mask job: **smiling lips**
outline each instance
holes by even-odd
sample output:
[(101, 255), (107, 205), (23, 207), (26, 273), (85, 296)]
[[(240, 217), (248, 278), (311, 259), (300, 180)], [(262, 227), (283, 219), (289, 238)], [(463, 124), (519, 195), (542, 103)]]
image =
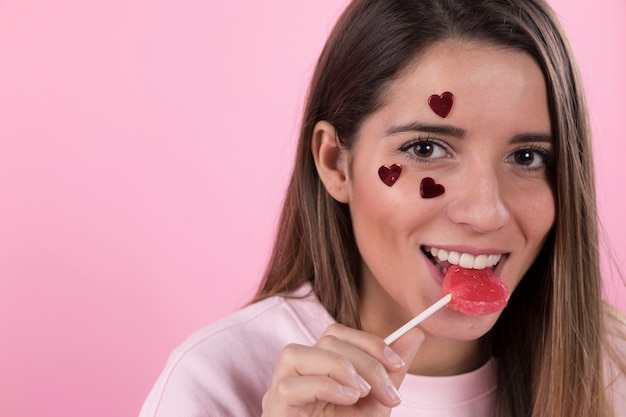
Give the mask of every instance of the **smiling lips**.
[(491, 314), (501, 310), (507, 305), (510, 295), (507, 285), (499, 278), (495, 276), (493, 271), (502, 258), (502, 254), (487, 254), (475, 255), (431, 247), (423, 247), (423, 250), (431, 261), (444, 275), (442, 286), (442, 296), (452, 293), (452, 298), (447, 307), (469, 315), (478, 316)]
[(424, 251), (442, 273), (445, 273), (447, 269), (450, 265), (457, 265), (463, 268), (472, 269), (477, 269), (494, 268), (502, 258), (502, 254), (488, 254), (474, 255), (467, 253), (462, 253), (454, 251), (449, 251), (433, 247), (423, 247)]

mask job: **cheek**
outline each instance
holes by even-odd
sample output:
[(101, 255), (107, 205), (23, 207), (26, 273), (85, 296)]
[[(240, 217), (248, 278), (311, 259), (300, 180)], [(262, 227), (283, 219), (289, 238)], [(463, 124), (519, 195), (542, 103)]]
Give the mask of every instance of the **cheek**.
[(370, 235), (388, 232), (390, 227), (394, 221), (394, 213), (398, 214), (402, 212), (401, 204), (399, 204), (398, 191), (398, 184), (393, 187), (388, 187), (378, 180), (378, 183), (370, 182), (356, 182), (353, 187), (349, 205), (350, 211), (355, 233), (359, 238), (359, 235), (367, 235), (367, 240), (371, 239)]
[(400, 237), (415, 233), (416, 229), (428, 223), (436, 214), (441, 212), (441, 205), (436, 203), (444, 200), (440, 198), (428, 199), (422, 198), (420, 194), (420, 179), (408, 172), (402, 172), (402, 174), (392, 187), (387, 186), (378, 178), (365, 178), (353, 181), (349, 205), (355, 233), (359, 235), (369, 234), (375, 240), (385, 236)]
[(513, 206), (517, 207), (516, 212), (516, 216), (521, 227), (528, 240), (540, 246), (555, 222), (556, 204), (553, 191), (547, 186), (539, 190), (535, 190), (535, 192), (521, 193), (517, 196)]

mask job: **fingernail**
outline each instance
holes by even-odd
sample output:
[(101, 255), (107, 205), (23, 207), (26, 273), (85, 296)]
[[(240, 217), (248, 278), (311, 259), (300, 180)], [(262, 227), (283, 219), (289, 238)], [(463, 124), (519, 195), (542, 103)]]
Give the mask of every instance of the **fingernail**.
[(355, 401), (359, 399), (360, 397), (360, 392), (355, 389), (351, 387), (340, 385), (339, 387), (339, 391), (341, 395), (349, 400)]
[(395, 404), (396, 404), (400, 403), (402, 399), (401, 395), (398, 390), (393, 384), (390, 380), (388, 380), (385, 387), (385, 391), (388, 396), (389, 399)]
[(361, 394), (367, 394), (371, 390), (371, 386), (357, 373), (355, 371), (353, 378)]
[(385, 347), (383, 352), (386, 359), (390, 364), (392, 366), (395, 368), (401, 368), (405, 366), (406, 364), (400, 356), (393, 351), (390, 347), (386, 346)]

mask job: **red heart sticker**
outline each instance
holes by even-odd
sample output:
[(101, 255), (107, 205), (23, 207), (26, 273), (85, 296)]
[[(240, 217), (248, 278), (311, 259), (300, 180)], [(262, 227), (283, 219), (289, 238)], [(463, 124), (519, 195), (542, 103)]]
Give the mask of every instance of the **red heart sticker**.
[(442, 195), (445, 191), (445, 187), (441, 184), (437, 184), (433, 179), (429, 177), (424, 177), (421, 183), (420, 189), (420, 193), (423, 198), (434, 198)]
[(378, 173), (380, 178), (386, 185), (390, 187), (396, 182), (400, 175), (402, 168), (402, 166), (396, 163), (390, 166), (384, 165), (379, 168)]
[(435, 94), (430, 96), (428, 100), (428, 103), (431, 109), (438, 115), (443, 118), (447, 117), (452, 107), (454, 99), (452, 93), (448, 92), (445, 92), (440, 95)]

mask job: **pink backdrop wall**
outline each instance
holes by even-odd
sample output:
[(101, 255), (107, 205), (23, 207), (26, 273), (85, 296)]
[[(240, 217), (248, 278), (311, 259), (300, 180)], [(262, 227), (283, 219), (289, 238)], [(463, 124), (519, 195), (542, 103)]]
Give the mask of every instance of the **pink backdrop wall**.
[[(192, 331), (242, 305), (251, 297), (264, 267), (280, 201), (290, 167), (301, 106), (314, 61), (345, 0), (292, 1), (102, 0), (1, 0), (0, 5), (0, 415), (16, 417), (55, 416), (134, 416), (173, 347)], [(626, 149), (623, 130), (626, 63), (624, 47), (626, 4), (623, 0), (553, 0), (580, 58), (588, 91), (594, 132), (602, 220), (618, 265), (626, 261), (626, 240), (624, 184)], [(605, 260), (607, 298), (626, 310), (626, 292), (614, 269)]]

